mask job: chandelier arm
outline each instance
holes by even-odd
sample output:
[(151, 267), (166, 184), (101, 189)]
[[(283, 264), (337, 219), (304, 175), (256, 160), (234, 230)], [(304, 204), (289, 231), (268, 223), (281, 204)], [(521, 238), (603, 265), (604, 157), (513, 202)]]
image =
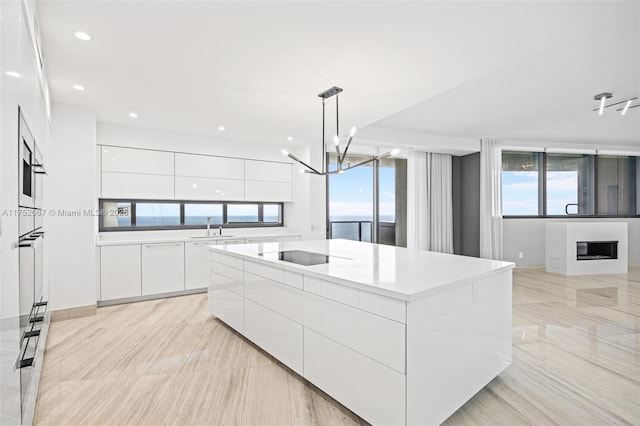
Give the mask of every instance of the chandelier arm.
[(346, 171), (359, 166), (370, 163), (382, 157), (383, 156), (377, 157), (378, 156), (373, 156), (373, 157), (369, 159), (355, 164), (356, 165), (352, 165), (342, 170), (345, 170)]
[(289, 159), (290, 158), (302, 165), (311, 171), (315, 174), (322, 174), (314, 168), (304, 162), (292, 154), (290, 152), (288, 155)]
[(349, 136), (346, 146), (341, 159), (340, 160), (341, 165), (343, 163), (345, 158), (346, 158), (347, 152), (351, 143), (353, 139), (353, 136)]

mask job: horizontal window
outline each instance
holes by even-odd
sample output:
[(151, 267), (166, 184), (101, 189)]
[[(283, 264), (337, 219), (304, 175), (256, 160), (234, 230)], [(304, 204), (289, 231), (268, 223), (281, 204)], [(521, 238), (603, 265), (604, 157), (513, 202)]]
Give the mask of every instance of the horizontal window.
[(99, 231), (165, 230), (172, 229), (189, 229), (206, 228), (206, 224), (225, 227), (265, 227), (283, 226), (283, 203), (260, 203), (188, 201), (174, 201), (160, 200), (156, 201), (140, 200), (123, 200), (99, 199), (101, 213), (99, 221)]
[(502, 200), (504, 216), (575, 217), (598, 217), (635, 216), (640, 215), (640, 208), (638, 188), (640, 180), (640, 157), (616, 156), (601, 156), (582, 154), (575, 154), (524, 152), (514, 152), (504, 151), (502, 155)]

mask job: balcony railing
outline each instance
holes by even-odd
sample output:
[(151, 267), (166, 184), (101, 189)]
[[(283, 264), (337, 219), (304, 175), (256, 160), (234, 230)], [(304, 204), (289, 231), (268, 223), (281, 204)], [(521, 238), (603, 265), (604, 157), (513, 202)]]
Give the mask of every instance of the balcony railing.
[[(346, 239), (367, 242), (372, 242), (372, 235), (373, 221), (330, 221), (330, 238), (335, 239)], [(378, 241), (382, 244), (395, 245), (395, 222), (379, 222)]]

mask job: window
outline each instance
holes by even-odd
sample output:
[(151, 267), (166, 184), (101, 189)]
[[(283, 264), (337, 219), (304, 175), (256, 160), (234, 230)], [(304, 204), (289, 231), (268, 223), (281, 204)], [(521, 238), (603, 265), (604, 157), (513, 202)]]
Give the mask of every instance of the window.
[(639, 180), (638, 161), (633, 157), (598, 156), (597, 160), (598, 168), (598, 181), (597, 186), (598, 208), (598, 215), (634, 215), (638, 213), (637, 206), (637, 197), (638, 191), (637, 184)]
[(136, 226), (163, 226), (180, 225), (180, 205), (176, 203), (137, 203), (135, 216), (136, 220)]
[(280, 227), (284, 225), (283, 212), (283, 203), (272, 203), (214, 202), (200, 201), (190, 202), (171, 201), (127, 200), (99, 199), (101, 212), (99, 220), (99, 231), (129, 231), (140, 230), (189, 229), (205, 228), (209, 217), (211, 225), (226, 227)]
[(502, 158), (502, 181), (503, 203), (503, 214), (506, 216), (524, 216), (538, 215), (540, 210), (539, 199), (539, 174), (541, 159), (541, 153), (521, 152), (504, 152)]
[(102, 216), (102, 221), (104, 226), (109, 228), (130, 227), (132, 223), (132, 210), (130, 202), (104, 202), (102, 208), (103, 209)]
[[(405, 244), (406, 202), (406, 160), (397, 158), (385, 157), (354, 168), (342, 174), (328, 175), (328, 226), (330, 238), (336, 238), (395, 245)], [(344, 164), (355, 164), (372, 159), (367, 155), (349, 154), (345, 157)], [(337, 154), (328, 154), (329, 170), (337, 170)]]
[(196, 204), (192, 203), (186, 204), (185, 202), (184, 209), (184, 225), (207, 225), (207, 218), (210, 218), (210, 223), (217, 225), (223, 224), (223, 204), (214, 204), (200, 203)]
[(597, 217), (602, 216), (633, 216), (640, 215), (639, 199), (640, 165), (639, 157), (552, 153), (510, 152), (504, 150), (502, 161), (502, 182), (503, 212), (504, 216), (538, 216), (542, 217), (575, 216)]
[(259, 221), (259, 208), (258, 204), (235, 204), (227, 206), (227, 219), (229, 223), (236, 222), (243, 222), (247, 223)]
[(594, 161), (594, 155), (552, 154), (546, 154), (547, 165), (546, 170), (546, 212), (547, 216), (560, 215), (594, 215), (593, 195)]

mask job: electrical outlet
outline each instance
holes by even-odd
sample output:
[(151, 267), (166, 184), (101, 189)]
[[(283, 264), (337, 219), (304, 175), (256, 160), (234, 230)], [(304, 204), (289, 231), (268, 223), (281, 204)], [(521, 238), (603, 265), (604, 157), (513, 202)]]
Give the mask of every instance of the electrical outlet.
[(524, 257), (524, 256), (523, 252), (519, 252), (518, 258), (521, 259), (525, 258)]

